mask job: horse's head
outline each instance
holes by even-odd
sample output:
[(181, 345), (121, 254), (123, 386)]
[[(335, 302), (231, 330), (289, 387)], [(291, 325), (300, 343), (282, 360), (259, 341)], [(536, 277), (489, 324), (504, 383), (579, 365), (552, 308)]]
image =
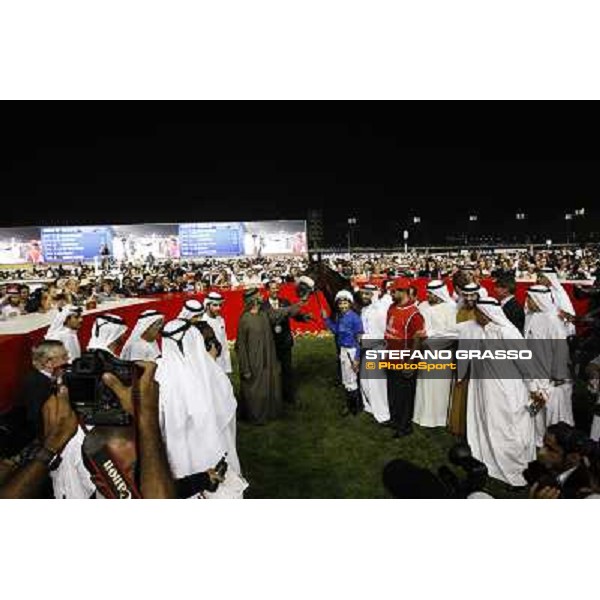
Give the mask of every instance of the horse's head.
[(320, 261), (311, 262), (304, 274), (314, 280), (316, 289), (322, 292), (332, 310), (335, 305), (335, 297), (338, 292), (345, 289), (352, 291), (351, 282), (340, 274), (329, 267), (324, 263)]

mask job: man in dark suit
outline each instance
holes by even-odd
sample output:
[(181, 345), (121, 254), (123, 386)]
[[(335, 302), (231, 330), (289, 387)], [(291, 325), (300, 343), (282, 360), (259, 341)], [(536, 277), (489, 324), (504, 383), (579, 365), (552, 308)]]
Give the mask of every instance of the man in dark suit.
[(561, 498), (570, 499), (585, 497), (590, 492), (590, 474), (583, 460), (588, 442), (587, 436), (570, 425), (564, 422), (560, 422), (549, 426), (544, 437), (544, 444), (538, 454), (538, 459), (549, 472), (554, 476), (559, 489)]
[(515, 279), (510, 276), (501, 276), (496, 279), (495, 284), (495, 293), (508, 320), (522, 333), (524, 329), (525, 316), (523, 307), (519, 304), (514, 296), (516, 285)]
[(33, 369), (27, 374), (21, 392), (21, 405), (25, 408), (28, 425), (35, 436), (39, 436), (42, 432), (41, 409), (44, 403), (50, 396), (58, 376), (68, 362), (68, 354), (62, 342), (51, 340), (44, 340), (32, 350)]
[[(294, 342), (291, 330), (289, 317), (284, 317), (275, 321), (271, 320), (277, 358), (281, 366), (282, 387), (283, 397), (284, 401), (291, 404), (295, 402), (294, 393), (292, 363), (292, 349)], [(268, 297), (263, 303), (261, 309), (267, 312), (291, 306), (291, 302), (285, 299), (279, 297), (280, 289), (280, 283), (278, 279), (271, 279), (266, 285), (268, 293)], [(310, 319), (309, 315), (297, 314), (294, 319), (300, 321), (304, 321)]]

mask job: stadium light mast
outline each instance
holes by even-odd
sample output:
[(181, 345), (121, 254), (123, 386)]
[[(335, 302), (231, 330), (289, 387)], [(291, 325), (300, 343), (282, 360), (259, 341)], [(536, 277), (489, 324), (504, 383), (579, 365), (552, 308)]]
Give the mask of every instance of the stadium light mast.
[(575, 209), (574, 213), (575, 221), (573, 224), (574, 227), (573, 232), (573, 241), (576, 241), (577, 235), (579, 233), (584, 233), (583, 223), (579, 224), (585, 217), (585, 208), (578, 208), (580, 209)]
[(569, 244), (570, 242), (571, 227), (571, 223), (573, 219), (573, 214), (571, 213), (566, 213), (564, 219), (565, 217), (566, 231), (566, 243)]
[(416, 245), (421, 243), (422, 241), (420, 238), (420, 229), (421, 217), (417, 215), (415, 215), (412, 220), (414, 228), (414, 244)]
[[(478, 220), (478, 215), (474, 213), (470, 213), (469, 216), (469, 223), (476, 223)], [(465, 245), (468, 245), (469, 241), (470, 226), (469, 228), (468, 226), (467, 231), (465, 237)]]
[(348, 249), (348, 253), (351, 257), (352, 243), (352, 232), (353, 228), (355, 228), (358, 222), (357, 218), (355, 217), (349, 217), (347, 220), (348, 225), (347, 236)]
[[(516, 219), (519, 223), (523, 223), (526, 219), (526, 214), (522, 212), (517, 212), (516, 215)], [(527, 237), (526, 228), (524, 227), (519, 227), (517, 228), (518, 234), (525, 232), (524, 233), (524, 241), (526, 244), (528, 240)]]

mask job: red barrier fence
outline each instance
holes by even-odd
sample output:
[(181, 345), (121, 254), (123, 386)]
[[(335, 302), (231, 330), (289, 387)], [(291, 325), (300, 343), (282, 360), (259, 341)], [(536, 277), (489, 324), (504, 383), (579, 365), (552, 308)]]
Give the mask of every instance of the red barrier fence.
[[(30, 366), (31, 348), (45, 337), (47, 326), (31, 333), (18, 335), (0, 335), (0, 413), (8, 411), (17, 400), (22, 380)], [(203, 299), (195, 294), (175, 293), (160, 296), (145, 303), (113, 309), (112, 313), (120, 315), (131, 329), (140, 313), (149, 308), (157, 309), (164, 313), (168, 320), (175, 318), (181, 309), (185, 300), (192, 298)], [(226, 322), (228, 338), (235, 340), (239, 318), (243, 307), (243, 290), (226, 290), (221, 292), (225, 299), (222, 314)], [(297, 322), (292, 320), (292, 328), (295, 333), (312, 333), (324, 330), (325, 326), (320, 315), (320, 306), (328, 306), (320, 293), (318, 298), (312, 295), (303, 311), (311, 314), (313, 318), (310, 322)], [(98, 314), (87, 314), (84, 318), (80, 335), (81, 347), (85, 348), (89, 340), (93, 323)], [(577, 314), (584, 314), (587, 309), (587, 300), (579, 301), (573, 298), (571, 284), (565, 284), (565, 288), (571, 297)], [(281, 296), (293, 302), (297, 300), (293, 284), (284, 284), (281, 288)], [(420, 301), (425, 299), (428, 279), (422, 278), (415, 280)], [(523, 303), (529, 283), (519, 282), (517, 286), (516, 295), (518, 302)], [(493, 282), (490, 280), (482, 282), (491, 294), (493, 291)]]

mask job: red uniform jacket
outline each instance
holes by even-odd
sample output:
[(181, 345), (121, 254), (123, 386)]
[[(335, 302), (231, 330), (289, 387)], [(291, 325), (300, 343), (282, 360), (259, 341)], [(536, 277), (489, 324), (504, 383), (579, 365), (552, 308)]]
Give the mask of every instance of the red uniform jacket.
[(385, 337), (388, 349), (400, 350), (405, 349), (413, 349), (414, 346), (412, 341), (418, 331), (424, 329), (424, 319), (414, 302), (403, 306), (391, 305), (388, 310)]

